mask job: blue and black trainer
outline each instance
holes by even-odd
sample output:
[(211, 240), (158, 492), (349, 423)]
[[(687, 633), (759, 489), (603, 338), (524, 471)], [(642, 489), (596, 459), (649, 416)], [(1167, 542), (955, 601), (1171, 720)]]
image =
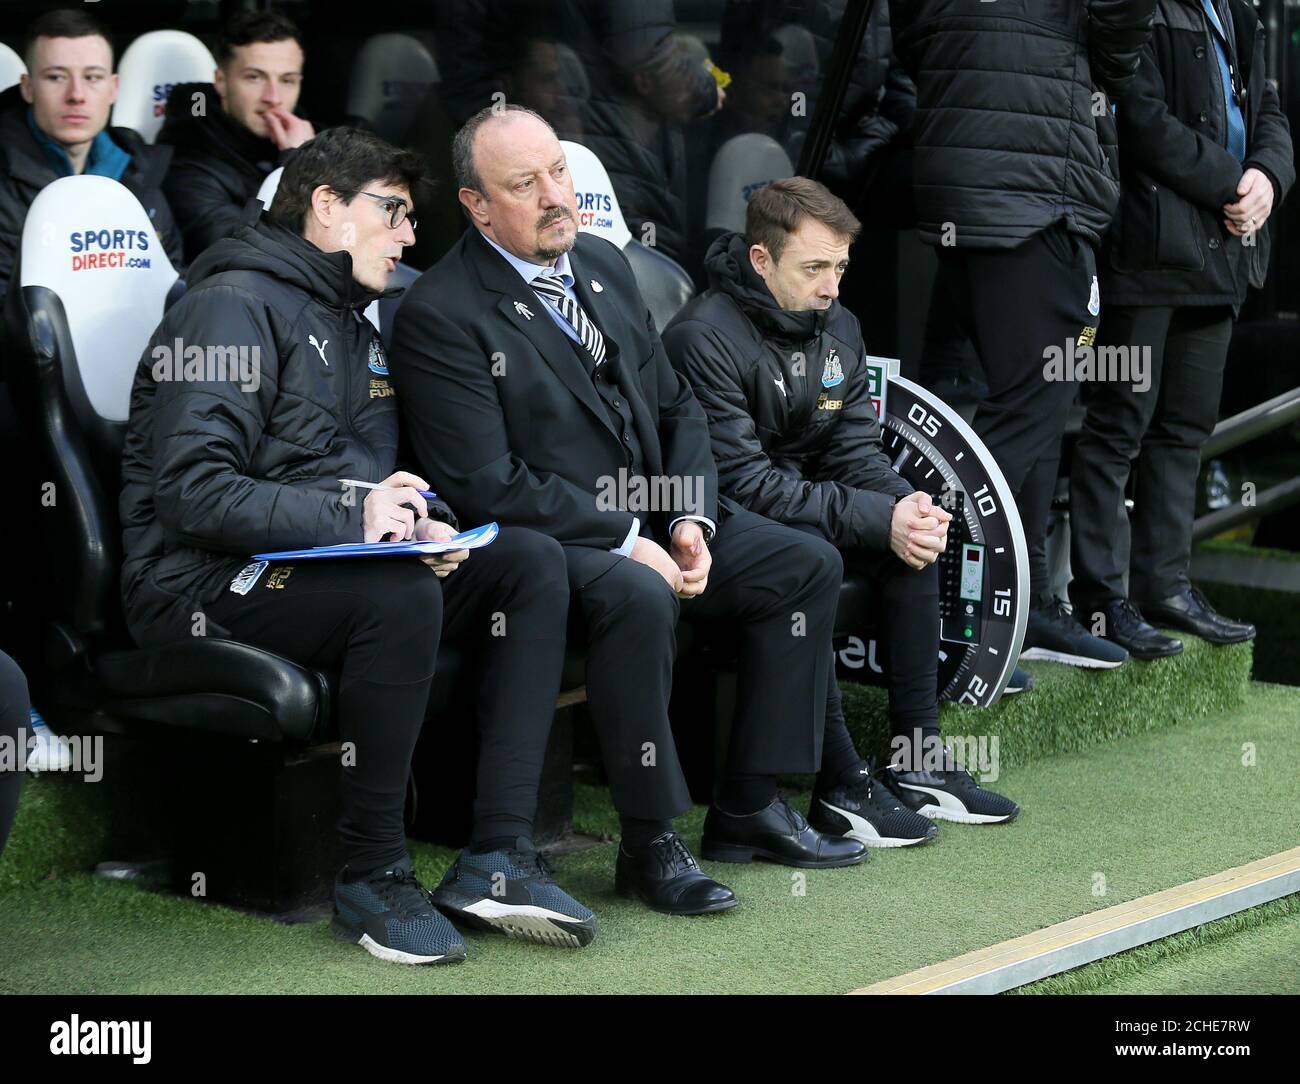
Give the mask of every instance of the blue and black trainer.
[(498, 931), (510, 937), (542, 944), (578, 948), (590, 944), (597, 933), (597, 920), (593, 912), (563, 891), (550, 875), (548, 865), (529, 839), (518, 837), (513, 847), (481, 853), (462, 851), (431, 896), (445, 916), (469, 926)]
[(409, 856), (399, 862), (356, 880), (346, 880), (346, 868), (335, 881), (335, 914), (331, 927), (336, 936), (363, 946), (374, 956), (387, 961), (408, 964), (434, 964), (460, 962), (467, 958), (467, 949), (460, 935), (448, 920), (433, 906), (428, 891), (422, 887), (412, 872)]

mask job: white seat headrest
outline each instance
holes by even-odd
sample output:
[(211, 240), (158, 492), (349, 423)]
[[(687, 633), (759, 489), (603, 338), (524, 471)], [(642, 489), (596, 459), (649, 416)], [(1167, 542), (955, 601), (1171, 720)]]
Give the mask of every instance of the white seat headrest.
[(257, 193), (257, 199), (262, 202), (264, 208), (269, 211), (275, 196), (284, 168), (280, 166), (271, 171), (263, 181)]
[(747, 204), (754, 194), (772, 181), (793, 176), (794, 168), (786, 151), (771, 137), (758, 133), (747, 133), (732, 138), (720, 147), (710, 167), (706, 220), (706, 230), (740, 231), (744, 229)]
[(810, 80), (816, 82), (820, 77), (820, 62), (815, 38), (812, 32), (805, 27), (794, 24), (786, 24), (776, 30), (772, 36), (781, 44), (786, 72), (790, 77), (800, 81)]
[(620, 207), (607, 171), (595, 154), (583, 145), (567, 140), (561, 142), (574, 185), (579, 215), (579, 230), (603, 237), (622, 249), (632, 237)]
[[(134, 40), (122, 56), (118, 69), (120, 79), (119, 94), (112, 113), (112, 124), (135, 129), (147, 142), (152, 143), (163, 124), (167, 100), (174, 85), (190, 82), (212, 83), (216, 66), (213, 56), (199, 39), (184, 31), (160, 30), (143, 34)], [(220, 109), (219, 100), (205, 103), (208, 110)]]
[(380, 136), (391, 141), (401, 139), (409, 128), (431, 85), (440, 81), (435, 59), (422, 41), (403, 32), (374, 35), (364, 43), (353, 62), (346, 109), (347, 115), (365, 118)]
[(0, 91), (5, 90), (19, 83), (21, 75), (26, 74), (27, 70), (24, 62), (20, 55), (0, 41)]
[(144, 208), (126, 187), (106, 177), (79, 175), (54, 180), (39, 193), (27, 213), (22, 236), (20, 286), (42, 286), (56, 293), (63, 305), (80, 375), (92, 409), (106, 421), (121, 422), (127, 420), (131, 385), (141, 354), (163, 315), (167, 295), (178, 277)]

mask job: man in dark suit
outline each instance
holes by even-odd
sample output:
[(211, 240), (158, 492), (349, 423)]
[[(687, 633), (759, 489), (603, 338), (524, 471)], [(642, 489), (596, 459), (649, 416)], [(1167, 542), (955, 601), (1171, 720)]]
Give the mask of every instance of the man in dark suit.
[(703, 857), (726, 861), (769, 860), (809, 868), (860, 863), (867, 852), (855, 841), (821, 835), (777, 796), (777, 773), (814, 771), (820, 758), (831, 631), (843, 564), (834, 546), (719, 500), (706, 418), (688, 386), (670, 365), (625, 257), (605, 240), (577, 233), (577, 202), (562, 148), (551, 127), (532, 110), (487, 108), (468, 121), (452, 145), (461, 201), (473, 228), (411, 288), (396, 317), (391, 365), (413, 448), (439, 489), (473, 520), (531, 527), (561, 541), (567, 561), (575, 613), (589, 640), (587, 691), (622, 829), (615, 886), (663, 912), (694, 915), (734, 907), (735, 894), (703, 874), (671, 823), (690, 803), (667, 716), (678, 617), (727, 628), (739, 648), (740, 695), (727, 763), (704, 829)]

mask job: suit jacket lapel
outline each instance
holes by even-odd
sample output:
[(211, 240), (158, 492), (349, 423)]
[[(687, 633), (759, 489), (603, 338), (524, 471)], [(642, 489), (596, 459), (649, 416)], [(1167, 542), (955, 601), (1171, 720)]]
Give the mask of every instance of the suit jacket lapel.
[(515, 270), (500, 257), (472, 227), (467, 249), (472, 253), (484, 286), (503, 295), (497, 308), (516, 327), (526, 335), (538, 353), (555, 374), (611, 434), (617, 439), (591, 379), (564, 334), (544, 308), (548, 304), (529, 287)]

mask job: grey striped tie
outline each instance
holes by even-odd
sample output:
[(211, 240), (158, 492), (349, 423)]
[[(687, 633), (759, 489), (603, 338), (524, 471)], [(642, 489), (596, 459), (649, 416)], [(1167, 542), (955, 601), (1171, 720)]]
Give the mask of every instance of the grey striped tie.
[(589, 352), (598, 368), (603, 363), (606, 351), (603, 335), (578, 303), (566, 293), (562, 282), (558, 276), (538, 275), (531, 283), (534, 290), (552, 303), (578, 335), (581, 343)]

